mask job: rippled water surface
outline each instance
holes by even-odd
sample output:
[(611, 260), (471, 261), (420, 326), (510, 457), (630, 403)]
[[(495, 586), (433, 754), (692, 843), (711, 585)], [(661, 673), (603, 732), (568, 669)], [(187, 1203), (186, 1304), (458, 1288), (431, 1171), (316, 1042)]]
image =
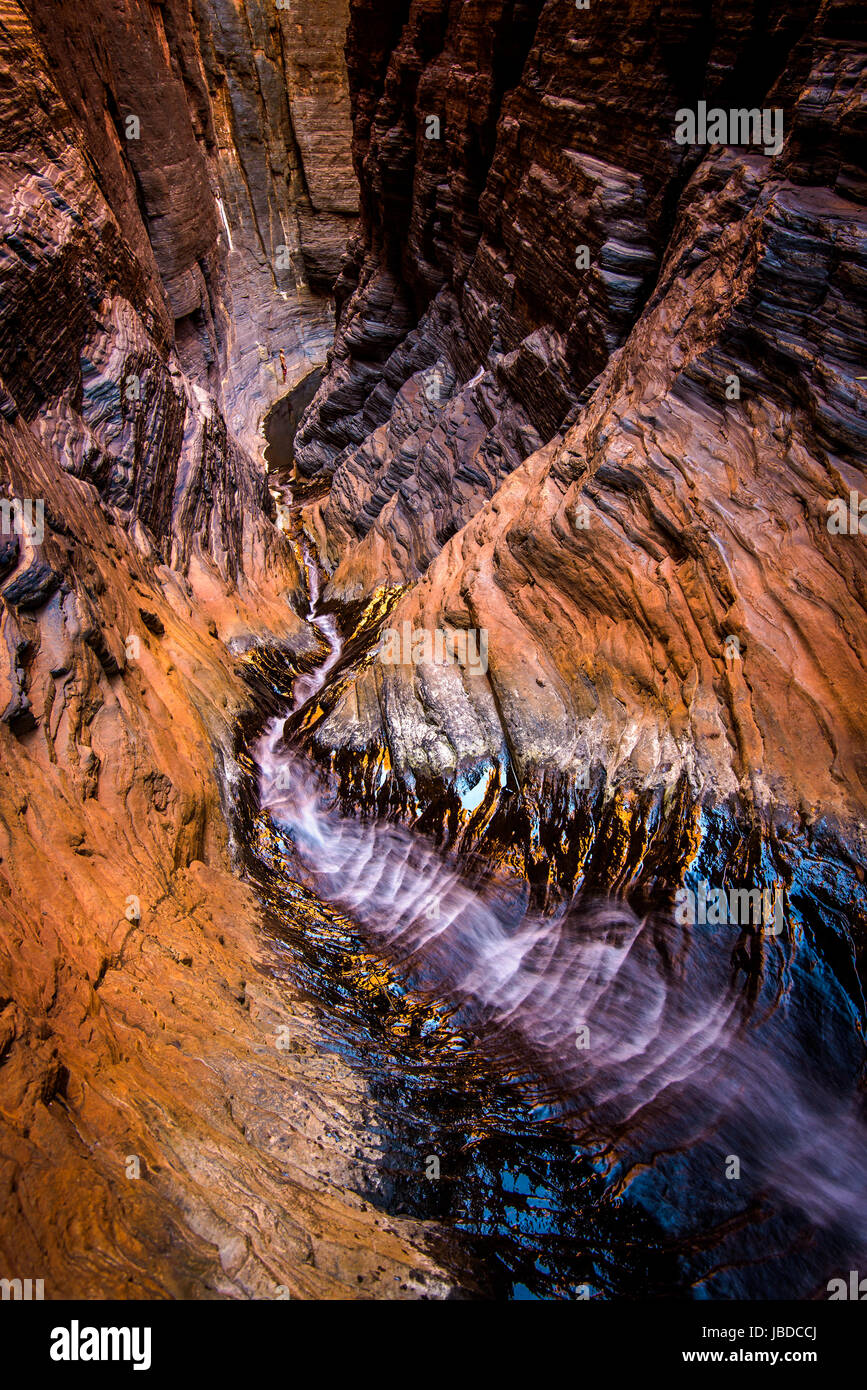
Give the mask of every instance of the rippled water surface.
[[(575, 902), (546, 915), (529, 910), (522, 886), (483, 878), (419, 833), (400, 824), (341, 814), (325, 782), (283, 734), (283, 718), (272, 719), (251, 749), (260, 798), (254, 836), (254, 873), (280, 933), (288, 974), (322, 1004), (338, 1048), (364, 1073), (384, 1128), (381, 1168), (368, 1196), (389, 1210), (437, 1218), (475, 1264), (478, 1292), (504, 1297), (824, 1297), (827, 1280), (867, 1260), (867, 1210), (864, 1175), (865, 1127), (858, 1077), (863, 1058), (860, 1020), (848, 996), (802, 935), (765, 939), (760, 989), (747, 988), (729, 927), (678, 926), (664, 911), (639, 918), (626, 902)], [(314, 617), (331, 652), (319, 669), (296, 680), (291, 703), (296, 710), (317, 693), (340, 655), (333, 619)], [(431, 1156), (439, 1161), (440, 1178), (423, 1177)]]

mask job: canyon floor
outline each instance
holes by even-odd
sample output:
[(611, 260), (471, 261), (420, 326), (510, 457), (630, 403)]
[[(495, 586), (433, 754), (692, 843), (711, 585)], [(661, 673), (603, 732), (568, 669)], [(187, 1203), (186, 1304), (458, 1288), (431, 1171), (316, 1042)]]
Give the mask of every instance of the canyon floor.
[[(449, 0), (0, 0), (0, 1282), (5, 1302), (37, 1284), (45, 1300), (817, 1300), (867, 1261), (864, 966), (867, 941), (867, 592), (864, 557), (867, 500), (867, 19), (849, 0), (702, 3)], [(708, 138), (713, 110), (729, 133)]]

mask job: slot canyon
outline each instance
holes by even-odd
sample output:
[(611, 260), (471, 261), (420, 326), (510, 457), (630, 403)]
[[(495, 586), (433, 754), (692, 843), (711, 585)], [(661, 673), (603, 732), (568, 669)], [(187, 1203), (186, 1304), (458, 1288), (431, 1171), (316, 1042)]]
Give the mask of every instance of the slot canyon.
[(867, 11), (845, 0), (31, 0), (0, 0), (0, 1263), (4, 1302), (28, 1279), (50, 1300), (826, 1300), (831, 1282), (867, 1269), (865, 998), (867, 815)]

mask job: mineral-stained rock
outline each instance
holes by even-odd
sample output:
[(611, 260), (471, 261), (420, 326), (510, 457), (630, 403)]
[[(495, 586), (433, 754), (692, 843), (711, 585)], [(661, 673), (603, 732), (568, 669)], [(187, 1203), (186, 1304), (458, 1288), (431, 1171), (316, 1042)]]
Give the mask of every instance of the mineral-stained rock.
[(345, 23), (344, 3), (322, 5), (311, 0), (294, 0), (277, 8), (273, 0), (220, 0), (215, 4), (197, 2), (193, 7), (216, 132), (215, 182), (219, 181), (229, 284), (223, 299), (223, 328), (230, 391), (243, 405), (228, 423), (250, 447), (255, 442), (256, 404), (269, 405), (323, 361), (332, 331), (332, 315), (323, 294), (330, 294), (357, 208), (351, 165), (347, 81), (341, 53)]
[[(281, 54), (293, 39), (272, 5), (29, 4), (0, 3), (0, 692), (0, 1277), (44, 1279), (45, 1298), (444, 1296), (454, 1284), (429, 1253), (425, 1225), (376, 1213), (355, 1194), (374, 1184), (377, 1154), (366, 1120), (366, 1084), (327, 1052), (314, 1011), (278, 978), (279, 956), (240, 877), (227, 823), (240, 771), (234, 757), (235, 725), (250, 699), (239, 654), (263, 638), (313, 660), (322, 642), (295, 611), (308, 600), (293, 542), (274, 526), (256, 427), (268, 405), (321, 361), (330, 320), (327, 305), (307, 287), (303, 258), (281, 288), (270, 249), (292, 238), (305, 178), (291, 150)], [(315, 99), (336, 106), (328, 164), (317, 184), (315, 143), (307, 173), (321, 194), (320, 279), (346, 229), (348, 145), (339, 148), (341, 60), (335, 36), (328, 82)], [(231, 47), (236, 66), (215, 57), (220, 42)], [(276, 362), (284, 347), (288, 384)]]
[[(305, 0), (277, 9), (273, 0), (190, 5), (173, 0), (158, 6), (135, 0), (116, 6), (63, 6), (29, 0), (25, 5), (50, 61), (54, 81), (87, 140), (88, 155), (98, 169), (99, 184), (156, 295), (165, 335), (170, 325), (184, 367), (210, 390), (224, 382), (229, 429), (250, 449), (259, 447), (258, 426), (265, 408), (323, 358), (331, 333), (331, 316), (324, 295), (330, 292), (356, 208), (349, 151), (348, 92), (341, 51), (345, 14), (339, 2), (325, 12)], [(279, 353), (288, 365), (284, 379)]]
[[(307, 517), (333, 573), (329, 594), (343, 602), (417, 579), (387, 618), (394, 631), (486, 631), (488, 670), (372, 659), (344, 672), (306, 733), (312, 748), (339, 772), (347, 799), (421, 813), (467, 844), (478, 838), (542, 882), (650, 891), (702, 857), (715, 873), (777, 874), (797, 903), (800, 872), (846, 920), (864, 925), (865, 897), (855, 866), (865, 853), (864, 630), (863, 536), (833, 533), (831, 500), (865, 494), (865, 186), (853, 152), (863, 124), (864, 25), (847, 5), (772, 7), (757, 25), (708, 26), (693, 13), (625, 4), (578, 10), (550, 3), (536, 11), (523, 68), (492, 106), (489, 83), (467, 75), (495, 64), (498, 6), (486, 7), (492, 40), (479, 64), (478, 5), (451, 11), (438, 30), (415, 10), (383, 78), (375, 33), (370, 71), (352, 65), (364, 223), (347, 269), (357, 285), (343, 305), (331, 366), (299, 434), (299, 467), (334, 472), (330, 499)], [(675, 110), (698, 100), (784, 110), (785, 144), (776, 158), (749, 147), (681, 147), (673, 140)], [(471, 411), (496, 384), (493, 437), (520, 420), (531, 455), (515, 468), (517, 429), (499, 470), (477, 466), (481, 439)], [(376, 300), (391, 334), (402, 324), (390, 305), (419, 304), (425, 316), (386, 357), (371, 354), (378, 319), (369, 304), (389, 275), (389, 301)], [(411, 346), (418, 331), (450, 384), (435, 428)], [(421, 125), (438, 94), (444, 141), (426, 143)], [(576, 245), (589, 246), (591, 270), (582, 277), (568, 259)], [(412, 64), (423, 72), (416, 84), (397, 80)], [(469, 130), (479, 133), (469, 178)]]
[[(260, 934), (252, 893), (233, 877), (213, 758), (232, 776), (233, 725), (245, 701), (245, 688), (226, 649), (214, 643), (188, 589), (165, 568), (160, 581), (133, 542), (101, 513), (88, 486), (61, 473), (25, 429), (1, 425), (0, 450), (17, 486), (25, 475), (66, 519), (66, 538), (46, 533), (45, 548), (64, 576), (63, 593), (37, 611), (4, 612), (4, 635), (26, 689), (32, 719), (0, 726), (0, 949), (2, 1142), (0, 1256), (4, 1277), (44, 1278), (46, 1297), (245, 1297), (366, 1296), (387, 1273), (390, 1294), (443, 1293), (449, 1285), (422, 1248), (423, 1230), (408, 1223), (386, 1225), (348, 1189), (364, 1186), (373, 1159), (365, 1132), (339, 1117), (363, 1112), (358, 1080), (336, 1063), (309, 1063), (324, 1050), (312, 1012), (274, 979), (277, 956)], [(282, 1035), (292, 1036), (297, 1051), (280, 1050)]]
[[(372, 584), (403, 566), (408, 529), (414, 562), (431, 559), (426, 517), (441, 510), (441, 487), (455, 477), (458, 455), (431, 475), (426, 454), (399, 484), (369, 496), (382, 471), (359, 446), (384, 421), (396, 392), (419, 369), (442, 357), (457, 382), (457, 401), (470, 380), (498, 393), (492, 437), (504, 451), (502, 467), (459, 482), (447, 531), (463, 525), (517, 460), (511, 443), (523, 439), (523, 457), (551, 438), (627, 335), (656, 281), (680, 196), (700, 152), (674, 142), (675, 112), (700, 98), (750, 107), (762, 104), (779, 76), (773, 101), (791, 106), (809, 57), (798, 41), (817, 4), (773, 5), (752, 23), (727, 14), (714, 24), (697, 9), (622, 3), (577, 8), (559, 1), (412, 6), (403, 29), (386, 35), (363, 0), (352, 7), (350, 79), (355, 115), (354, 152), (362, 183), (362, 235), (352, 247), (338, 289), (341, 312), (330, 371), (298, 435), (295, 454), (302, 473), (337, 473), (336, 500), (323, 517), (324, 551), (330, 565), (344, 557), (349, 520), (363, 536), (373, 526), (367, 563)], [(402, 516), (393, 557), (387, 554), (392, 507)], [(345, 595), (342, 571), (337, 574), (334, 597)], [(389, 507), (378, 529), (373, 506)]]
[[(346, 802), (405, 816), (528, 877), (540, 897), (581, 886), (660, 900), (686, 870), (784, 886), (788, 929), (810, 931), (847, 971), (865, 919), (864, 588), (861, 516), (865, 422), (864, 18), (847, 0), (709, 7), (626, 0), (578, 8), (561, 0), (351, 1), (343, 75), (343, 4), (310, 0), (96, 0), (90, 4), (0, 0), (0, 501), (44, 501), (44, 527), (17, 525), (0, 538), (0, 1107), (2, 1122), (0, 1275), (45, 1278), (47, 1296), (243, 1297), (449, 1294), (425, 1224), (371, 1210), (355, 1195), (376, 1177), (376, 1098), (326, 1043), (323, 1021), (280, 977), (280, 952), (258, 922), (227, 823), (238, 783), (234, 727), (249, 701), (244, 653), (263, 640), (311, 661), (322, 652), (294, 539), (277, 528), (260, 458), (263, 414), (283, 395), (292, 433), (296, 393), (327, 367), (294, 444), (299, 474), (332, 483), (304, 512), (329, 571), (331, 604), (365, 620), (321, 696), (291, 726), (338, 777)], [(783, 150), (678, 145), (675, 112), (698, 102), (784, 110)], [(479, 661), (388, 663), (371, 650), (368, 627), (385, 612), (393, 634), (474, 633)], [(348, 92), (361, 223), (340, 258), (355, 213), (347, 133)], [(337, 268), (337, 337), (325, 297)]]

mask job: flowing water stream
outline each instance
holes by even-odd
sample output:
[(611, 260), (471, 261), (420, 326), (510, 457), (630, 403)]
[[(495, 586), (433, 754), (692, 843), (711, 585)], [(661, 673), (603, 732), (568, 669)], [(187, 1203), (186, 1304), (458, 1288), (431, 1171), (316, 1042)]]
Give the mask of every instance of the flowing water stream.
[(341, 813), (325, 778), (284, 734), (285, 718), (314, 698), (340, 660), (341, 644), (335, 618), (319, 609), (317, 570), (307, 551), (311, 619), (329, 650), (314, 672), (285, 671), (286, 713), (269, 721), (252, 748), (259, 802), (253, 837), (255, 876), (271, 914), (282, 926), (288, 973), (322, 1003), (342, 1050), (366, 1077), (385, 1131), (381, 1169), (368, 1195), (391, 1211), (436, 1217), (476, 1264), (480, 1291), (502, 1297), (824, 1297), (827, 1280), (867, 1263), (867, 1213), (864, 1175), (865, 1125), (858, 1080), (863, 1054), (858, 1010), (803, 937), (790, 944), (771, 940), (759, 998), (747, 995), (732, 971), (732, 940), (724, 927), (679, 926), (663, 913), (640, 919), (624, 901), (565, 904), (545, 915), (530, 910), (522, 885), (483, 879), (427, 837), (401, 824)]

